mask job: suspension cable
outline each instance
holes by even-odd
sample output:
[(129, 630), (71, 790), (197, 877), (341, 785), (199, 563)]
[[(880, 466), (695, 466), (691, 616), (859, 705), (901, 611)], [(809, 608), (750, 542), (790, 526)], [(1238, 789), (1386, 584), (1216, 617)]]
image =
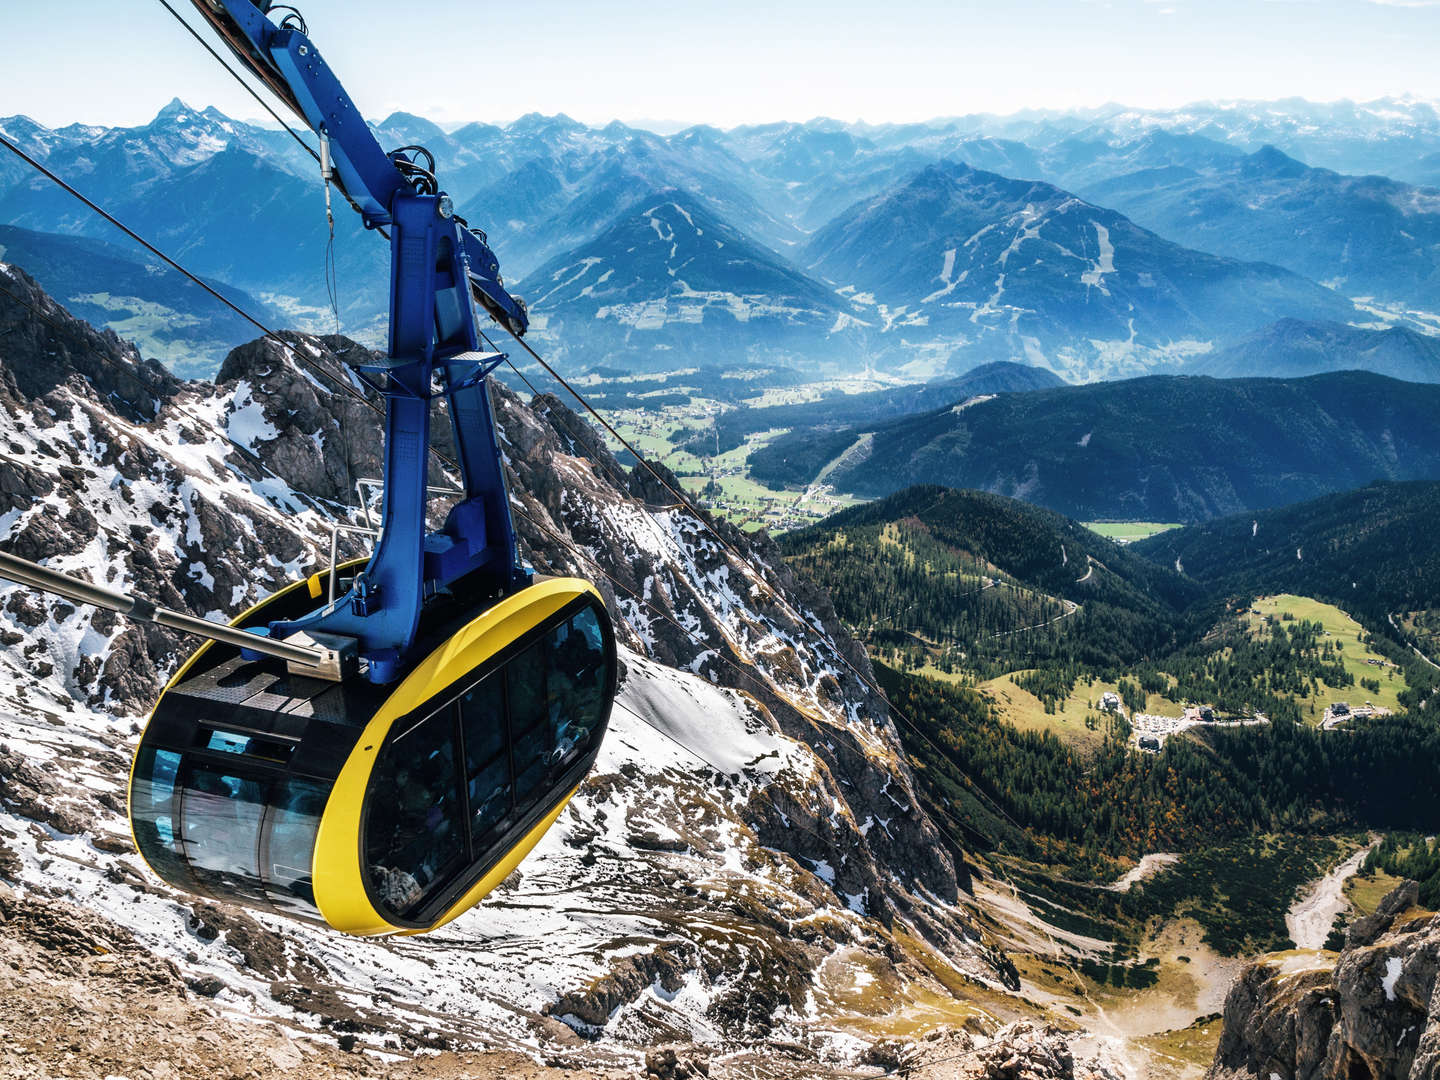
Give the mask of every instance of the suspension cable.
[(374, 411), (383, 415), (383, 410), (353, 386), (343, 374), (328, 370), (325, 366), (304, 356), (280, 335), (226, 297), (199, 277), (138, 234), (0, 133), (0, 144), (73, 196), (136, 242), (219, 301), (230, 310), (261, 331), (263, 336), (272, 340), (301, 365), (335, 383), (342, 391)]
[[(303, 356), (279, 335), (132, 230), (6, 138), (0, 133), (0, 144), (58, 185), (140, 245), (197, 285), (280, 346), (286, 354), (302, 365), (334, 382), (341, 390), (373, 411), (383, 415), (382, 409), (352, 386), (343, 375), (332, 372)], [(776, 589), (769, 583), (755, 565), (715, 528), (689, 497), (676, 490), (635, 447), (526, 341), (507, 326), (507, 330), (534, 361), (556, 380), (605, 430), (633, 455), (639, 464), (674, 498), (679, 506), (696, 511), (695, 518), (753, 577), (758, 585), (785, 608), (801, 623), (827, 638), (824, 628), (814, 626)], [(874, 680), (863, 673), (832, 643), (834, 655), (898, 717), (967, 781), (978, 795), (1021, 833), (1028, 832), (971, 777), (958, 767), (941, 748), (890, 699)], [(166, 0), (157, 0), (281, 126), (305, 151), (318, 161), (320, 156), (274, 110), (190, 25)], [(661, 610), (620, 583), (577, 545), (548, 529), (522, 510), (521, 514), (534, 525), (568, 547), (630, 596), (661, 616), (704, 648), (711, 647)], [(1079, 978), (1060, 946), (1046, 928), (1045, 932), (1074, 978)], [(721, 654), (716, 653), (726, 664), (763, 686), (755, 676)], [(947, 811), (944, 815), (988, 842), (988, 837), (950, 815)], [(459, 466), (432, 447), (431, 451), (438, 460), (452, 468)], [(965, 851), (964, 845), (936, 822), (936, 827), (945, 832), (958, 851)], [(1003, 868), (996, 866), (1018, 898), (1018, 889)], [(534, 392), (536, 388), (507, 357), (511, 367)], [(227, 441), (238, 448), (245, 449), (226, 434)], [(341, 191), (352, 207), (356, 205), (349, 195)], [(1081, 982), (1082, 994), (1090, 1000)], [(199, 420), (187, 412), (191, 420)]]
[[(384, 411), (341, 376), (306, 358), (283, 338), (149, 242), (1, 134), (0, 144), (31, 166), (255, 327), (284, 350), (284, 354), (339, 386), (341, 390), (377, 414)], [(822, 628), (816, 628), (777, 590), (771, 586), (751, 560), (724, 538), (689, 499), (679, 492), (565, 379), (535, 349), (511, 330), (516, 341), (614, 437), (632, 453), (658, 483), (675, 498), (678, 505), (694, 512), (695, 519), (752, 574), (759, 585), (804, 625), (828, 638)], [(902, 721), (968, 783), (970, 789), (1022, 834), (1028, 832), (973, 778), (959, 768), (933, 739), (884, 693), (874, 679), (859, 671), (832, 641), (832, 653)], [(714, 647), (611, 575), (573, 541), (563, 537), (519, 509), (520, 515), (600, 572), (615, 586), (676, 628), (705, 650)], [(716, 655), (733, 670), (746, 677), (767, 692), (778, 692), (778, 688), (762, 683), (756, 675), (717, 650)], [(949, 841), (962, 854), (967, 847), (932, 814), (931, 822)], [(974, 834), (984, 843), (991, 839), (944, 810), (942, 816)], [(1080, 978), (1065, 958), (1064, 952), (1048, 929), (1043, 930), (1074, 977)], [(993, 863), (1018, 899), (1019, 890), (1001, 864)], [(431, 446), (431, 453), (442, 463), (456, 469), (457, 464)]]
[[(689, 497), (676, 490), (635, 446), (627, 439), (567, 380), (522, 337), (507, 325), (506, 329), (521, 347), (614, 438), (635, 457), (638, 463), (681, 505), (697, 510), (696, 519), (752, 576), (756, 583), (803, 625), (828, 638), (822, 627), (816, 627), (768, 582), (752, 561), (719, 532)], [(162, 259), (194, 281), (304, 362), (303, 358), (276, 334), (148, 243), (6, 139), (0, 135), (0, 142)], [(836, 646), (834, 654), (854, 675), (939, 754), (944, 752), (893, 703), (874, 679), (865, 675)], [(319, 161), (319, 156), (278, 116), (222, 57), (164, 0), (158, 0), (206, 49), (253, 96)], [(379, 407), (354, 390), (345, 378), (328, 374), (358, 399), (377, 411)], [(459, 467), (431, 448), (438, 458), (453, 468)], [(996, 808), (1017, 828), (1022, 828), (996, 804)], [(507, 359), (509, 366), (519, 374), (519, 369)], [(534, 386), (526, 379), (533, 392)]]
[(319, 155), (271, 106), (268, 102), (241, 77), (230, 65), (175, 9), (167, 0), (158, 0), (161, 6), (165, 8), (216, 61), (220, 63), (252, 98), (308, 153), (318, 162)]

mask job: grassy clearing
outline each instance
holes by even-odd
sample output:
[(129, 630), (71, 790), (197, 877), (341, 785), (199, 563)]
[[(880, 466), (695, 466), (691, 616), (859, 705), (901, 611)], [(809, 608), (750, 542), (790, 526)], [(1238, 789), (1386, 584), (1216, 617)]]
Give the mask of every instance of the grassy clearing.
[[(1322, 683), (1321, 704), (1344, 700), (1353, 706), (1368, 701), (1377, 706), (1395, 711), (1399, 709), (1398, 693), (1406, 687), (1404, 675), (1361, 641), (1363, 630), (1357, 621), (1337, 607), (1310, 598), (1286, 594), (1257, 599), (1247, 618), (1252, 632), (1258, 632), (1265, 618), (1290, 615), (1299, 620), (1317, 621), (1341, 645), (1345, 670), (1356, 679), (1352, 687), (1332, 688)], [(1380, 690), (1366, 689), (1359, 684), (1362, 678), (1380, 681)]]
[[(1039, 698), (1014, 684), (1013, 676), (1026, 674), (1021, 670), (977, 684), (977, 689), (989, 696), (999, 717), (1022, 731), (1048, 731), (1077, 747), (1089, 751), (1097, 750), (1103, 742), (1105, 731), (1105, 716), (1099, 712), (1098, 704), (1105, 691), (1118, 693), (1117, 683), (1098, 680), (1088, 683), (1081, 678), (1063, 704), (1063, 709), (1048, 714)], [(1156, 694), (1149, 694), (1144, 711), (1155, 715), (1180, 717), (1184, 711), (1181, 706)], [(1086, 716), (1095, 716), (1098, 722), (1093, 730), (1086, 725)]]
[(1135, 1039), (1135, 1043), (1152, 1057), (1161, 1072), (1184, 1078), (1196, 1077), (1208, 1070), (1213, 1062), (1223, 1024), (1219, 1016), (1212, 1015), (1200, 1019), (1184, 1028)]
[(1179, 523), (1095, 521), (1082, 523), (1085, 527), (1098, 534), (1122, 544), (1129, 544), (1169, 530), (1181, 527)]
[(1382, 899), (1397, 886), (1401, 883), (1401, 879), (1382, 870), (1378, 870), (1368, 877), (1357, 874), (1349, 878), (1343, 886), (1344, 894), (1349, 901), (1356, 916), (1366, 916), (1374, 913)]
[[(1104, 740), (1104, 721), (1097, 711), (1087, 707), (1088, 700), (1097, 702), (1105, 689), (1115, 689), (1112, 685), (1078, 683), (1059, 712), (1047, 713), (1043, 703), (1038, 697), (1014, 684), (1011, 674), (979, 683), (976, 688), (990, 699), (998, 716), (1021, 731), (1048, 731), (1079, 749), (1092, 753), (1099, 750)], [(1096, 717), (1096, 727), (1092, 729), (1086, 723), (1087, 715)]]

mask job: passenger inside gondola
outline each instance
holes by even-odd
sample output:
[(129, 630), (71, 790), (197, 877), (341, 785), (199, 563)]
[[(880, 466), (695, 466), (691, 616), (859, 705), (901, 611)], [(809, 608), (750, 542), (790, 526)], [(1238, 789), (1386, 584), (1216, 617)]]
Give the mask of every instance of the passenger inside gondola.
[(367, 825), (366, 845), (374, 884), (384, 903), (392, 910), (405, 916), (414, 910), (455, 872), (467, 848), (458, 826), (459, 809), (458, 776), (448, 709), (439, 711), (388, 744), (376, 766), (375, 788), (386, 795), (373, 801)]

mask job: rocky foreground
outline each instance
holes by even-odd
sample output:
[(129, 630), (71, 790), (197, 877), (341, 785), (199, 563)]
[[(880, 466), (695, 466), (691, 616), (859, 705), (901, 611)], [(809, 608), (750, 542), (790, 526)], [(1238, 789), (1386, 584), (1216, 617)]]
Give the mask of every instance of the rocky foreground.
[[(22, 894), (0, 885), (0, 1077), (33, 1080), (80, 1077), (169, 1080), (202, 1076), (220, 1080), (269, 1080), (280, 1077), (344, 1077), (416, 1080), (505, 1077), (515, 1080), (685, 1080), (689, 1078), (798, 1080), (921, 1075), (939, 1080), (1119, 1080), (1121, 1073), (1108, 1062), (1078, 1059), (1068, 1045), (1075, 1034), (1031, 1022), (1014, 1023), (987, 1035), (983, 1025), (932, 1033), (924, 1039), (875, 1043), (860, 1064), (845, 1067), (822, 1065), (782, 1047), (727, 1052), (691, 1044), (624, 1052), (585, 1045), (477, 1051), (439, 1051), (407, 1038), (380, 1052), (365, 1049), (352, 1031), (362, 1025), (335, 1013), (317, 1030), (247, 1017), (216, 1002), (220, 980), (187, 978), (177, 965), (157, 956), (123, 928), (67, 901)], [(264, 967), (268, 943), (263, 931), (240, 915), (212, 910), (213, 925), (200, 920), (192, 931), (202, 940), (219, 929)]]
[(1355, 922), (1336, 964), (1284, 975), (1272, 964), (1256, 963), (1245, 970), (1230, 991), (1225, 1005), (1223, 1034), (1207, 1080), (1433, 1080), (1440, 1075), (1440, 914), (1417, 912), (1418, 885), (1407, 880), (1388, 895), (1373, 915)]

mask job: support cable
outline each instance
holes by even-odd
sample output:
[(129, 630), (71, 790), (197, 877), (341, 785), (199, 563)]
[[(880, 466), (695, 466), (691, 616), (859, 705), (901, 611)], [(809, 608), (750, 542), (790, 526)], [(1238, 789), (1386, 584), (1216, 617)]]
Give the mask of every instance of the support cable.
[(293, 129), (286, 122), (230, 65), (175, 9), (167, 0), (157, 0), (216, 61), (220, 63), (252, 98), (308, 153), (318, 162), (321, 156)]
[[(281, 346), (296, 362), (336, 383), (347, 394), (381, 416), (384, 410), (351, 385), (345, 377), (309, 360), (275, 332), (113, 216), (0, 133), (0, 144), (216, 299)], [(679, 505), (696, 511), (696, 520), (753, 575), (759, 585), (804, 625), (823, 635), (823, 628), (816, 628), (777, 590), (766, 581), (760, 571), (704, 517), (690, 499), (678, 492), (596, 409), (527, 342), (511, 331), (517, 342), (616, 439), (633, 454), (657, 482), (674, 497)], [(974, 792), (1022, 834), (1027, 831), (971, 777), (964, 773), (920, 727), (886, 695), (874, 680), (861, 672), (835, 647), (834, 655), (887, 705), (888, 709), (948, 763), (968, 782)], [(613, 577), (572, 541), (547, 528), (522, 510), (521, 515), (594, 567), (631, 598), (651, 609), (704, 649), (713, 647)], [(722, 661), (769, 692), (776, 691), (729, 658), (717, 652)], [(932, 816), (932, 823), (962, 853), (966, 846)], [(1073, 975), (1078, 978), (1061, 948), (1047, 929), (1046, 934)], [(1019, 889), (997, 861), (996, 868), (1019, 899)], [(947, 813), (943, 815), (988, 842), (989, 838)], [(431, 452), (443, 463), (455, 469), (458, 465), (431, 447)]]
[[(0, 134), (0, 144), (76, 198), (143, 247), (196, 284), (278, 344), (298, 363), (334, 382), (348, 395), (378, 414), (383, 415), (384, 410), (351, 385), (343, 375), (334, 373), (304, 356), (279, 335), (117, 219), (4, 136)], [(578, 391), (526, 342), (511, 332), (517, 342), (609, 432), (623, 444), (679, 504), (695, 511), (696, 520), (721, 543), (756, 580), (758, 584), (799, 622), (818, 634), (828, 637), (822, 627), (817, 627), (806, 618), (776, 589), (767, 582), (752, 561), (725, 539), (689, 499), (676, 490)], [(883, 692), (874, 678), (863, 673), (832, 643), (833, 654), (864, 685), (877, 695), (898, 718), (936, 753), (949, 760), (942, 748)], [(972, 779), (967, 777), (979, 795), (1021, 833), (1027, 831)], [(439, 461), (453, 469), (459, 468), (457, 464), (431, 446), (431, 452)]]

